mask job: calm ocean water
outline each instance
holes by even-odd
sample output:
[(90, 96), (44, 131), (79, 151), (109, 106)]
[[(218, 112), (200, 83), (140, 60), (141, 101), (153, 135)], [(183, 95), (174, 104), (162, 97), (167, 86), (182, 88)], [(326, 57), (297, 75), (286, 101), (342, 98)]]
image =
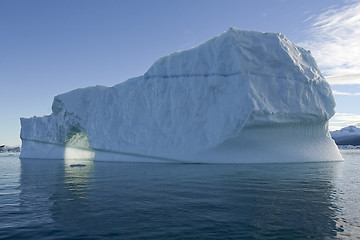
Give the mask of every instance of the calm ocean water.
[(80, 162), (55, 160), (21, 160), (16, 156), (0, 155), (0, 238), (5, 239), (170, 239), (331, 239), (353, 239), (360, 238), (360, 149), (354, 150), (342, 150), (345, 162), (278, 164), (250, 164), (228, 165), (194, 164), (141, 164), (94, 162), (88, 161), (82, 162), (85, 166), (69, 166)]

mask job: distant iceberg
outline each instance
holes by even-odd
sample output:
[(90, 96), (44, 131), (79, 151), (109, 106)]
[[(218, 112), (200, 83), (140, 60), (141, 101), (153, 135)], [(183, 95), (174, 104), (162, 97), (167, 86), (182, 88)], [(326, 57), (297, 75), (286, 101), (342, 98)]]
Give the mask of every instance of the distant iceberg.
[(0, 145), (0, 153), (19, 153), (20, 151), (20, 147), (11, 147), (4, 145)]
[[(112, 87), (98, 86), (75, 90), (56, 96), (53, 102), (51, 115), (43, 117), (21, 118), (22, 158), (44, 158), (48, 159), (70, 157), (86, 158), (92, 156), (96, 160), (138, 162), (175, 162), (230, 163), (327, 161), (342, 160), (342, 156), (330, 135), (328, 129), (328, 121), (334, 114), (335, 103), (330, 86), (321, 74), (310, 52), (292, 44), (283, 34), (246, 31), (230, 28), (227, 32), (189, 50), (174, 53), (157, 60), (143, 76), (133, 78)], [(70, 150), (79, 152), (74, 155), (67, 155)]]
[(360, 146), (360, 128), (359, 128), (355, 126), (349, 126), (342, 128), (342, 129), (331, 132), (331, 135), (334, 140), (335, 140), (336, 144), (341, 145), (345, 145)]

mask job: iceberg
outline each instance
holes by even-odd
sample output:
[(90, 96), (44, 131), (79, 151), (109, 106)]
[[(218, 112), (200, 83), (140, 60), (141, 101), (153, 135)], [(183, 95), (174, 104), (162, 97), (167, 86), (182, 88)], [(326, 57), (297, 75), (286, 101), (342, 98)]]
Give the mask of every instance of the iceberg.
[(20, 147), (11, 147), (4, 145), (0, 145), (0, 153), (19, 153), (20, 151)]
[(334, 114), (335, 103), (330, 86), (322, 75), (309, 51), (295, 45), (280, 33), (265, 33), (231, 28), (225, 32), (192, 49), (173, 53), (157, 60), (143, 76), (133, 78), (111, 87), (97, 86), (74, 90), (54, 97), (51, 115), (42, 117), (21, 118), (21, 133), (22, 145), (21, 158), (85, 158), (92, 157), (96, 160), (105, 161), (150, 162), (231, 163), (330, 161), (343, 159), (328, 130), (328, 121)]
[(360, 128), (351, 125), (343, 128), (342, 129), (331, 132), (330, 133), (337, 145), (345, 145), (360, 146)]

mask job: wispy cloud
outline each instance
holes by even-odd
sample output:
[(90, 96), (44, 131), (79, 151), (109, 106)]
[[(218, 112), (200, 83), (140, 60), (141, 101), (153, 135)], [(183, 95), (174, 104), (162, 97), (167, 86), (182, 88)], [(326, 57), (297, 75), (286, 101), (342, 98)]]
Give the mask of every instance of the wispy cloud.
[(330, 122), (329, 127), (331, 131), (338, 130), (344, 127), (351, 125), (359, 126), (360, 128), (360, 115), (353, 114), (347, 113), (337, 113), (331, 118)]
[[(312, 15), (308, 17), (304, 20), (304, 22), (308, 22), (314, 18), (315, 17), (317, 16), (314, 15)], [(309, 11), (305, 11), (304, 14), (305, 15), (309, 13)]]
[(339, 95), (354, 96), (360, 96), (360, 92), (352, 93), (348, 92), (344, 92), (333, 90), (332, 93), (333, 91), (333, 95)]
[(308, 36), (307, 40), (299, 44), (311, 50), (312, 53), (316, 59), (321, 70), (331, 84), (360, 84), (360, 1), (352, 2), (341, 8), (332, 8), (315, 17), (307, 20), (311, 22), (311, 28), (307, 34)]
[[(351, 74), (339, 76), (330, 76), (326, 77), (328, 81), (334, 85), (347, 84), (360, 84), (360, 73), (358, 74)], [(360, 53), (358, 54), (360, 55)], [(360, 56), (358, 57), (360, 58)], [(360, 69), (359, 70), (360, 72)]]

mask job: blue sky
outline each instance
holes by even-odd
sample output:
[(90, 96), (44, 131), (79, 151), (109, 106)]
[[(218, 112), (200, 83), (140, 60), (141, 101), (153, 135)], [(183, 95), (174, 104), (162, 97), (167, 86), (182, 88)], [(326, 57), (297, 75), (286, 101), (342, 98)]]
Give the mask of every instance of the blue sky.
[(0, 144), (16, 145), (20, 144), (19, 134), (20, 128), (19, 118), (51, 114), (51, 105), (54, 96), (73, 89), (93, 85), (112, 86), (129, 78), (141, 75), (159, 58), (172, 52), (191, 48), (225, 31), (231, 26), (241, 29), (284, 33), (292, 42), (311, 50), (321, 70), (331, 83), (337, 103), (337, 113), (331, 122), (332, 129), (360, 122), (360, 73), (360, 1), (320, 0), (191, 0), (114, 1), (110, 0), (55, 0), (51, 1), (27, 0), (0, 0), (0, 7)]

